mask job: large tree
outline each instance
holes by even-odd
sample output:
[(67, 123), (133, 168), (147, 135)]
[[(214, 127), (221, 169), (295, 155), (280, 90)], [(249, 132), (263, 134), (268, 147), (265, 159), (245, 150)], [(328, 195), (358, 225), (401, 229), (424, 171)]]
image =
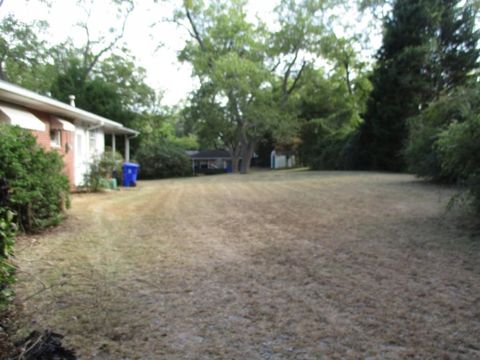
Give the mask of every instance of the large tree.
[(477, 45), (478, 35), (474, 29), (474, 15), (471, 3), (457, 0), (396, 0), (390, 15), (385, 21), (383, 44), (378, 54), (378, 62), (372, 76), (373, 88), (359, 136), (360, 155), (357, 163), (357, 167), (393, 171), (403, 170), (405, 166), (402, 154), (408, 135), (407, 120), (415, 116), (440, 94), (466, 82), (478, 65), (477, 61), (478, 55)]
[[(461, 128), (465, 131), (470, 131), (470, 125), (475, 126), (474, 116), (478, 102), (478, 60), (479, 54), (478, 45), (479, 35), (474, 22), (477, 13), (473, 3), (453, 0), (443, 0), (442, 5), (438, 42), (438, 49), (434, 57), (434, 72), (433, 82), (436, 93), (435, 98), (419, 115), (409, 120), (409, 136), (404, 153), (409, 169), (418, 175), (438, 181), (447, 181), (451, 182), (469, 178), (457, 172), (444, 171), (449, 165), (445, 163), (445, 156), (459, 156), (466, 162), (455, 164), (460, 168), (470, 162), (461, 154), (467, 147), (466, 154), (474, 154), (475, 150), (466, 143), (473, 132), (463, 137), (456, 137), (454, 131)], [(450, 138), (448, 142), (442, 143), (441, 138)], [(458, 140), (459, 144), (454, 144), (452, 140)], [(478, 179), (471, 177), (478, 185)]]
[(438, 94), (449, 92), (455, 87), (465, 85), (476, 79), (477, 74), (474, 72), (479, 68), (478, 60), (480, 52), (478, 48), (478, 43), (480, 35), (476, 25), (476, 19), (478, 12), (478, 4), (474, 1), (452, 0), (441, 0), (439, 24), (437, 34), (439, 35), (436, 52), (437, 70), (436, 89)]
[(31, 69), (38, 70), (46, 56), (47, 50), (45, 42), (40, 39), (37, 34), (46, 28), (46, 23), (42, 22), (36, 22), (32, 24), (25, 23), (19, 20), (12, 15), (6, 15), (0, 22), (0, 79), (22, 84), (26, 83), (33, 82)]
[(178, 13), (176, 19), (182, 22), (189, 30), (191, 37), (180, 55), (180, 60), (190, 62), (193, 66), (194, 75), (199, 78), (201, 86), (194, 96), (196, 109), (200, 105), (216, 110), (210, 115), (203, 111), (203, 121), (207, 122), (209, 127), (208, 135), (218, 138), (232, 155), (234, 171), (239, 157), (243, 159), (241, 169), (243, 173), (248, 172), (252, 155), (257, 144), (268, 132), (281, 141), (285, 141), (296, 132), (296, 115), (289, 103), (293, 93), (299, 88), (303, 73), (312, 61), (312, 56), (308, 56), (314, 50), (323, 26), (316, 16), (321, 12), (328, 2), (306, 0), (299, 2), (289, 0), (282, 1), (277, 9), (280, 20), (280, 30), (272, 33), (262, 22), (253, 23), (248, 21), (245, 7), (247, 1), (237, 0), (211, 3), (205, 7), (202, 2), (184, 1), (182, 9)]
[(85, 34), (85, 42), (80, 46), (75, 46), (70, 39), (51, 50), (51, 55), (56, 70), (51, 89), (52, 96), (62, 101), (68, 101), (68, 95), (76, 95), (76, 105), (84, 109), (115, 120), (126, 125), (131, 125), (137, 113), (155, 110), (156, 100), (155, 92), (146, 83), (146, 70), (135, 65), (135, 57), (121, 44), (129, 17), (134, 8), (134, 2), (130, 0), (111, 0), (113, 9), (119, 22), (119, 26), (100, 33), (93, 33), (90, 28), (92, 12), (95, 8), (93, 0), (83, 0), (78, 3), (84, 10), (85, 16), (82, 22), (78, 24)]
[(145, 83), (146, 77), (146, 71), (142, 68), (135, 65), (133, 57), (127, 53), (121, 54), (112, 54), (104, 59), (98, 61), (87, 77), (85, 77), (85, 70), (82, 64), (81, 49), (77, 49), (71, 46), (62, 46), (60, 50), (56, 53), (54, 62), (56, 71), (53, 83), (50, 89), (52, 96), (64, 102), (68, 102), (68, 96), (72, 94), (76, 96), (76, 105), (81, 108), (115, 120), (126, 125), (130, 125), (136, 113), (155, 110), (156, 98), (155, 92)]
[(255, 143), (271, 116), (270, 111), (260, 114), (258, 109), (269, 106), (267, 97), (270, 92), (266, 87), (271, 87), (271, 74), (265, 66), (266, 47), (261, 36), (264, 29), (248, 22), (246, 18), (245, 1), (213, 3), (204, 8), (200, 3), (192, 4), (186, 1), (182, 12), (178, 15), (188, 21), (192, 38), (187, 44), (180, 55), (180, 59), (192, 63), (195, 75), (201, 80), (201, 90), (197, 95), (206, 96), (199, 102), (212, 108), (220, 107), (221, 111), (214, 114), (219, 116), (209, 116), (205, 119), (223, 142), (231, 153), (234, 172), (237, 168), (239, 158), (243, 157), (242, 168), (243, 172), (247, 172)]
[(434, 25), (438, 16), (436, 0), (405, 0), (395, 2), (391, 15), (385, 20), (383, 44), (378, 54), (378, 61), (371, 78), (373, 89), (369, 101), (363, 124), (360, 129), (360, 147), (361, 153), (357, 166), (363, 168), (397, 171), (403, 169), (403, 161), (400, 153), (407, 134), (406, 119), (417, 114), (421, 105), (426, 103), (432, 98), (432, 90), (428, 65), (434, 37)]

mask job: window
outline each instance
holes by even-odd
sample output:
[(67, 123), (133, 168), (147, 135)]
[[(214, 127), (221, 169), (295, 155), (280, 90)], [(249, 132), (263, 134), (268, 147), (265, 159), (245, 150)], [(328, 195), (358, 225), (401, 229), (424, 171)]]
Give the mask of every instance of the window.
[(52, 147), (60, 148), (61, 146), (61, 130), (57, 129), (51, 129), (50, 132), (50, 143)]
[(90, 153), (94, 153), (96, 150), (96, 131), (94, 130), (90, 130), (89, 133), (89, 147)]

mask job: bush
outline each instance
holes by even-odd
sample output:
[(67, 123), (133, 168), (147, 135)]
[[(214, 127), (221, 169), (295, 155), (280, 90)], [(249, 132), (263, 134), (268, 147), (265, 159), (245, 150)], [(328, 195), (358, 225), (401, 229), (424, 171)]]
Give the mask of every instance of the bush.
[(460, 184), (465, 185), (467, 189), (467, 193), (476, 211), (480, 214), (480, 119), (479, 115), (475, 114), (462, 123), (452, 123), (448, 128), (440, 134), (436, 145), (436, 149), (440, 155), (442, 171), (445, 173), (452, 174)]
[(0, 125), (0, 177), (6, 178), (11, 188), (11, 194), (7, 203), (6, 207), (12, 210), (16, 213), (17, 224), (25, 231), (34, 231), (57, 223), (61, 220), (64, 208), (69, 206), (69, 183), (67, 178), (63, 173), (64, 166), (61, 156), (53, 151), (49, 153), (36, 144), (36, 138), (28, 131), (11, 125)]
[(434, 102), (418, 116), (409, 121), (410, 131), (409, 140), (404, 153), (411, 171), (420, 176), (433, 180), (459, 184), (466, 187), (465, 196), (458, 196), (454, 199), (464, 198), (473, 203), (476, 211), (480, 213), (480, 120), (479, 116), (480, 110), (480, 89), (477, 84), (477, 88), (466, 89), (460, 88), (455, 90), (452, 94), (446, 95)]
[(140, 165), (140, 176), (146, 179), (163, 178), (189, 176), (192, 174), (192, 168), (191, 159), (186, 155), (185, 150), (177, 145), (166, 142), (159, 142), (157, 143), (141, 144), (136, 154), (136, 158)]
[(108, 179), (113, 178), (115, 173), (116, 179), (121, 178), (122, 170), (123, 158), (121, 154), (116, 151), (113, 155), (112, 151), (107, 148), (101, 156), (93, 160), (90, 165), (89, 170), (85, 175), (82, 187), (92, 192), (96, 192), (103, 188), (108, 187)]
[(123, 156), (118, 152), (113, 153), (110, 147), (106, 147), (103, 154), (100, 158), (99, 165), (99, 169), (102, 176), (106, 178), (111, 178), (115, 174), (121, 178), (122, 171), (122, 167), (124, 160)]
[(14, 240), (16, 227), (13, 222), (14, 213), (7, 209), (0, 204), (0, 311), (2, 311), (12, 299), (14, 295), (13, 289), (10, 287), (15, 280), (14, 275), (15, 266), (9, 261), (13, 251)]
[(100, 159), (93, 159), (89, 166), (88, 171), (84, 174), (83, 181), (81, 186), (82, 190), (93, 192), (98, 192), (103, 187), (103, 179), (100, 168)]
[(339, 129), (332, 129), (327, 124), (329, 120), (323, 119), (316, 119), (310, 121), (303, 126), (302, 131), (302, 143), (299, 149), (301, 159), (304, 164), (316, 170), (341, 170), (349, 168), (351, 164), (349, 153), (351, 138), (354, 131), (348, 127), (344, 127)]
[(457, 89), (453, 94), (444, 96), (432, 103), (416, 117), (409, 119), (408, 123), (409, 127), (409, 138), (404, 153), (407, 164), (410, 171), (422, 177), (437, 181), (452, 182), (456, 181), (456, 175), (443, 166), (436, 144), (441, 133), (447, 129), (452, 123), (465, 121), (471, 114), (480, 110), (480, 93), (475, 89)]

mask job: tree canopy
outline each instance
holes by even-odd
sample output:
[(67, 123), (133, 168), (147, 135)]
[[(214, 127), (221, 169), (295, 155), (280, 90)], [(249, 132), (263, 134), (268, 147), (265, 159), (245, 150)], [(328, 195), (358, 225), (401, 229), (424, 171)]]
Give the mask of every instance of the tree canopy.
[[(41, 35), (46, 23), (23, 24), (12, 16), (5, 16), (0, 24), (0, 77), (63, 101), (75, 93), (77, 106), (136, 128), (143, 134), (134, 143), (135, 148), (149, 147), (145, 154), (159, 154), (165, 149), (177, 149), (226, 148), (232, 156), (234, 171), (248, 172), (254, 151), (265, 154), (277, 147), (297, 151), (305, 165), (320, 169), (367, 169), (397, 171), (412, 170), (421, 175), (442, 169), (440, 144), (449, 144), (442, 132), (454, 127), (452, 118), (438, 115), (443, 104), (475, 105), (460, 102), (458, 94), (475, 92), (478, 85), (478, 0), (360, 0), (354, 3), (338, 0), (280, 0), (268, 21), (252, 17), (248, 10), (248, 0), (216, 1), (186, 0), (177, 3), (171, 18), (188, 36), (178, 54), (178, 61), (190, 64), (199, 86), (189, 94), (186, 103), (170, 108), (161, 105), (161, 96), (147, 84), (147, 71), (138, 65), (138, 61), (123, 44), (125, 29), (135, 6), (135, 1), (112, 0), (112, 8), (117, 15), (117, 25), (101, 34), (90, 29), (89, 18), (95, 2), (82, 0), (80, 4), (86, 17), (79, 25), (84, 34), (84, 42), (75, 44), (68, 38), (61, 44), (48, 44)], [(362, 51), (366, 44), (364, 35), (351, 29), (343, 18), (355, 5), (371, 20), (383, 25), (383, 43), (373, 59), (367, 59)], [(430, 125), (438, 121), (442, 123), (441, 130)], [(466, 139), (452, 134), (447, 139)], [(429, 168), (420, 169), (417, 164), (428, 164)]]
[(208, 138), (210, 143), (226, 147), (231, 153), (235, 170), (241, 157), (241, 172), (248, 172), (251, 159), (257, 144), (267, 134), (272, 134), (278, 143), (289, 143), (297, 133), (300, 125), (295, 95), (303, 84), (303, 76), (308, 68), (313, 67), (315, 58), (321, 49), (321, 40), (326, 34), (327, 27), (322, 13), (334, 4), (330, 1), (281, 1), (275, 12), (278, 16), (279, 30), (271, 32), (262, 21), (252, 22), (247, 19), (245, 0), (215, 2), (205, 5), (200, 2), (185, 1), (176, 14), (176, 21), (185, 23), (191, 36), (179, 56), (180, 61), (189, 61), (193, 67), (193, 72), (200, 80), (200, 88), (192, 95), (190, 110), (195, 113), (199, 122), (197, 128)]

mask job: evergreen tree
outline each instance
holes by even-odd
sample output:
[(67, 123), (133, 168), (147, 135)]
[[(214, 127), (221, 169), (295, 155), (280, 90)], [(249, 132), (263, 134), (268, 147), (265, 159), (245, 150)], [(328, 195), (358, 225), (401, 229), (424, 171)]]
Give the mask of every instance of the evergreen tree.
[(441, 0), (442, 10), (439, 27), (439, 46), (437, 50), (438, 54), (439, 66), (437, 86), (437, 93), (448, 92), (457, 86), (462, 86), (469, 83), (474, 74), (474, 70), (478, 68), (478, 64), (479, 50), (477, 46), (479, 39), (479, 32), (475, 30), (475, 10), (473, 4), (459, 0)]
[(403, 170), (405, 166), (401, 153), (408, 136), (407, 119), (414, 117), (433, 100), (459, 86), (466, 85), (475, 74), (478, 64), (479, 51), (477, 47), (479, 33), (475, 29), (475, 14), (473, 2), (454, 0), (396, 0), (391, 15), (385, 22), (383, 44), (378, 54), (378, 64), (371, 77), (373, 88), (358, 138), (357, 167), (393, 171)]
[[(457, 0), (441, 0), (442, 10), (439, 22), (437, 49), (433, 57), (433, 82), (436, 93), (433, 101), (417, 116), (409, 119), (409, 138), (404, 151), (405, 158), (410, 170), (416, 174), (437, 181), (443, 181), (454, 182), (460, 179), (464, 180), (468, 177), (454, 169), (451, 171), (450, 165), (445, 163), (444, 156), (460, 159), (466, 159), (465, 153), (469, 154), (475, 154), (474, 149), (461, 141), (469, 141), (471, 133), (467, 136), (457, 136), (457, 123), (465, 131), (475, 124), (473, 120), (478, 101), (479, 85), (477, 75), (479, 51), (477, 47), (479, 39), (479, 33), (475, 29), (475, 10), (471, 3)], [(440, 146), (441, 138), (450, 140), (443, 143), (443, 150)], [(454, 140), (460, 141), (449, 149), (444, 147), (453, 145)], [(460, 169), (463, 165), (467, 166), (468, 161), (464, 164), (457, 164)], [(463, 125), (470, 121), (470, 125)], [(478, 179), (474, 178), (477, 185)]]
[(371, 78), (373, 90), (367, 104), (367, 109), (358, 139), (360, 149), (356, 166), (362, 168), (396, 171), (402, 170), (404, 166), (400, 152), (407, 137), (407, 129), (406, 120), (418, 113), (420, 108), (432, 98), (433, 92), (432, 86), (431, 61), (432, 48), (434, 47), (435, 25), (439, 16), (439, 2), (435, 0), (400, 0), (395, 2), (391, 16), (385, 20), (383, 44), (378, 54), (378, 62)]

